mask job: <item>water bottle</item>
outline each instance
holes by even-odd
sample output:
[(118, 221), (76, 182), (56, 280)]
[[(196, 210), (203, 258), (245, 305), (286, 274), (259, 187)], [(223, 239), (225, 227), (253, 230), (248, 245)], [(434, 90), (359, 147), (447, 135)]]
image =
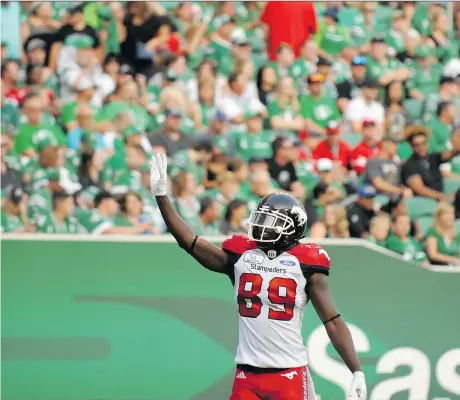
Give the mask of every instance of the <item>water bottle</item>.
[[(150, 220), (147, 216), (143, 215), (141, 217), (140, 215), (139, 222), (141, 223), (145, 223), (150, 221)], [(153, 233), (151, 229), (148, 229), (144, 231), (143, 234), (151, 234)]]

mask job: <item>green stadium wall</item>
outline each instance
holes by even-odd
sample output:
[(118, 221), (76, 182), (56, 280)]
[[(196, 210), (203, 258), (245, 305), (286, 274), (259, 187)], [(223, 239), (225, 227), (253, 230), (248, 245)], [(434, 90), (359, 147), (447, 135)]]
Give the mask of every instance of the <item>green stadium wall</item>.
[[(233, 359), (237, 343), (237, 316), (232, 287), (228, 278), (205, 270), (167, 238), (159, 242), (150, 239), (43, 236), (21, 237), (4, 235), (2, 242), (2, 400), (71, 400), (107, 399), (194, 400), (226, 400), (230, 392), (234, 371)], [(403, 261), (362, 241), (320, 241), (332, 259), (330, 280), (338, 307), (350, 327), (367, 379), (370, 400), (397, 400), (460, 399), (460, 274), (434, 272)], [(350, 374), (330, 344), (324, 329), (312, 307), (308, 306), (304, 321), (303, 333), (307, 343), (311, 371), (317, 392), (322, 400), (343, 400), (350, 381)]]

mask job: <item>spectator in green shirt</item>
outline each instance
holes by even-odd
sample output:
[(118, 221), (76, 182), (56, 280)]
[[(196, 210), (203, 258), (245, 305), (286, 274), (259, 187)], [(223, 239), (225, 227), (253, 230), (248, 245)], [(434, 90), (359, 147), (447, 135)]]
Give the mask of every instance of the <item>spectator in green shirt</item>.
[(324, 76), (320, 74), (312, 74), (307, 78), (309, 94), (301, 99), (301, 115), (306, 119), (306, 127), (308, 131), (312, 131), (321, 134), (326, 134), (325, 130), (328, 122), (332, 120), (336, 120), (340, 119), (340, 114), (335, 99), (324, 94), (323, 95), (324, 81)]
[(277, 79), (288, 75), (291, 67), (295, 60), (294, 52), (292, 48), (289, 44), (283, 43), (278, 47), (276, 54), (276, 61), (269, 64), (275, 71)]
[(396, 53), (402, 52), (405, 47), (405, 34), (407, 30), (407, 25), (406, 20), (404, 14), (401, 10), (398, 10), (393, 13), (392, 26), (387, 34), (386, 38), (386, 42), (391, 49)]
[(83, 233), (84, 229), (79, 224), (77, 220), (73, 215), (75, 206), (73, 197), (71, 194), (64, 192), (55, 192), (53, 195), (53, 210), (49, 213), (39, 215), (35, 220), (38, 232), (44, 233), (76, 234)]
[(300, 50), (300, 55), (295, 62), (291, 65), (289, 74), (294, 78), (297, 88), (301, 89), (304, 84), (305, 80), (308, 76), (316, 71), (316, 64), (318, 60), (318, 46), (316, 42), (312, 39), (307, 39), (303, 44)]
[(215, 18), (213, 23), (216, 30), (214, 38), (209, 44), (209, 51), (210, 49), (209, 57), (214, 60), (219, 64), (222, 58), (230, 55), (231, 43), (231, 35), (234, 28), (235, 28), (236, 20), (228, 15), (224, 14)]
[[(437, 108), (440, 102), (446, 102), (455, 101), (456, 97), (460, 99), (460, 96), (458, 95), (459, 91), (454, 78), (446, 76), (442, 76), (440, 80), (438, 89), (436, 92), (428, 94), (425, 98), (422, 109), (423, 119), (426, 122), (428, 122), (436, 116)], [(460, 106), (457, 106), (457, 115), (460, 119)]]
[[(21, 216), (21, 206), (25, 198), (24, 193), (21, 188), (13, 188), (7, 192), (2, 201), (1, 220), (0, 231), (3, 233), (17, 233), (32, 232), (35, 230), (30, 227), (25, 226), (23, 220)], [(2, 188), (2, 196), (4, 194)]]
[(460, 266), (460, 248), (459, 237), (455, 231), (455, 212), (454, 207), (447, 203), (439, 203), (439, 207), (435, 210), (433, 225), (426, 234), (425, 246), (430, 262), (436, 265), (451, 265)]
[(338, 56), (342, 50), (346, 47), (349, 41), (349, 37), (348, 30), (339, 26), (338, 23), (338, 9), (335, 7), (328, 7), (324, 14), (324, 22), (320, 27), (319, 32), (316, 37), (316, 40), (319, 47), (319, 55), (320, 55), (326, 58), (332, 58)]
[(15, 149), (18, 154), (30, 157), (34, 157), (41, 149), (47, 145), (66, 145), (66, 139), (61, 129), (56, 125), (46, 125), (42, 124), (41, 120), (43, 109), (42, 99), (37, 95), (31, 94), (24, 99), (23, 106), (23, 112), (27, 122), (19, 124), (18, 135), (15, 144)]
[(367, 69), (367, 73), (370, 78), (377, 80), (380, 85), (385, 86), (394, 80), (405, 81), (410, 78), (412, 74), (410, 70), (399, 62), (397, 59), (388, 56), (388, 46), (385, 41), (385, 37), (382, 35), (377, 35), (372, 38), (371, 45), (370, 57), (368, 60)]
[(437, 112), (437, 117), (433, 118), (428, 125), (431, 131), (431, 135), (428, 141), (429, 149), (430, 152), (442, 152), (450, 150), (452, 146), (450, 141), (456, 116), (456, 109), (454, 104), (450, 102), (442, 102), (438, 105)]
[(234, 132), (233, 134), (239, 155), (245, 160), (249, 160), (252, 156), (257, 155), (267, 158), (271, 158), (272, 152), (271, 143), (275, 137), (275, 132), (268, 130), (263, 130), (263, 114), (256, 110), (248, 110), (244, 115), (244, 120), (247, 132)]
[(387, 240), (386, 247), (390, 250), (395, 252), (401, 255), (405, 261), (411, 261), (427, 265), (427, 257), (419, 242), (409, 235), (411, 226), (410, 223), (410, 217), (405, 214), (398, 214), (393, 217), (392, 233)]
[(415, 56), (416, 54), (417, 62), (413, 68), (413, 76), (408, 80), (407, 85), (410, 97), (415, 99), (422, 100), (431, 93), (437, 92), (439, 84), (441, 78), (442, 68), (438, 63), (434, 64), (435, 60), (432, 54), (431, 49), (427, 46), (420, 46), (416, 51)]
[(273, 98), (268, 105), (268, 115), (270, 128), (283, 134), (291, 135), (305, 128), (305, 121), (299, 113), (300, 107), (298, 100), (297, 91), (295, 87), (294, 80), (289, 76), (285, 76), (279, 80), (275, 90)]

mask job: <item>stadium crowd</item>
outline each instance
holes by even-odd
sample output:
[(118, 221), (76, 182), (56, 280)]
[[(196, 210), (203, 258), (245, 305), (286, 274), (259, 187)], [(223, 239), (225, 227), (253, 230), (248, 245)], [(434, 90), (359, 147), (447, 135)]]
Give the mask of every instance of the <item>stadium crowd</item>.
[(407, 260), (425, 264), (460, 265), (460, 164), (460, 8), (456, 3), (452, 22), (444, 2), (313, 2), (309, 3), (255, 2), (14, 2), (2, 1), (1, 86), (1, 232), (83, 233), (100, 234), (165, 234), (165, 227), (149, 188), (148, 160), (153, 152), (164, 151), (168, 154), (170, 190), (177, 212), (201, 235), (231, 234), (246, 231), (245, 223), (249, 213), (265, 195), (278, 190), (286, 191), (303, 201), (309, 217), (310, 238), (363, 238), (402, 255)]

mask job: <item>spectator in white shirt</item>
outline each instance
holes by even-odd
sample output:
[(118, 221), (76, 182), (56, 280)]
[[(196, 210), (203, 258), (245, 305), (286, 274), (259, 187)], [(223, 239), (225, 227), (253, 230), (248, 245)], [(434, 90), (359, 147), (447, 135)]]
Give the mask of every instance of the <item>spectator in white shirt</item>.
[(385, 113), (384, 108), (381, 103), (377, 101), (378, 95), (378, 83), (374, 80), (369, 79), (364, 81), (361, 87), (361, 95), (348, 103), (344, 113), (345, 127), (345, 131), (348, 133), (352, 132), (357, 133), (362, 133), (362, 120), (371, 120), (376, 123), (377, 133), (379, 139), (383, 136)]
[(256, 93), (248, 88), (248, 78), (242, 71), (230, 74), (228, 81), (228, 88), (226, 93), (219, 102), (218, 107), (226, 116), (230, 122), (233, 130), (245, 130), (244, 117), (245, 112), (249, 109), (266, 114), (266, 108), (259, 100)]

